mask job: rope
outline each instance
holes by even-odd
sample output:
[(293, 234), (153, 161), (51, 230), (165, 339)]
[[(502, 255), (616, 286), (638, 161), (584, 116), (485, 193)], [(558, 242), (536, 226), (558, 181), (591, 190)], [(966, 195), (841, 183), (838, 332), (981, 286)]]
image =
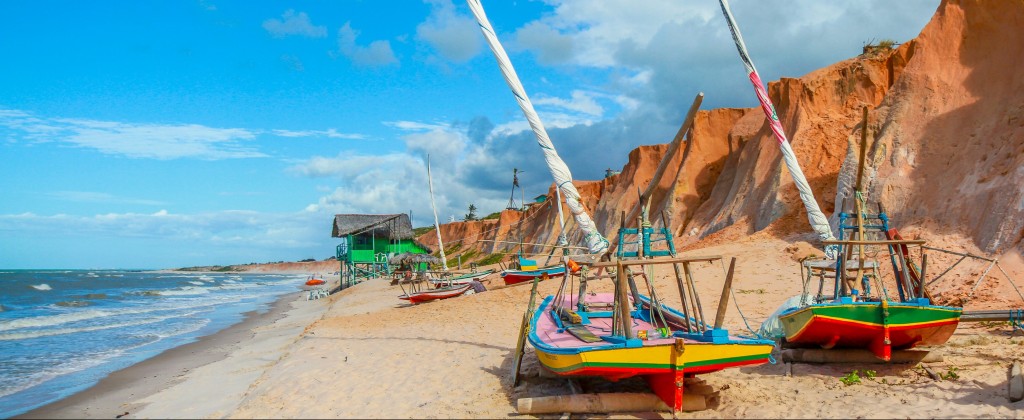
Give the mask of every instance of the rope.
[[(741, 317), (747, 330), (757, 338), (760, 339), (766, 339), (766, 338), (751, 328), (746, 317), (740, 308), (738, 302), (734, 289), (730, 287), (730, 294), (733, 300), (734, 306)], [(719, 259), (724, 275), (727, 275), (727, 270), (724, 264), (724, 259)], [(772, 364), (776, 364), (773, 358), (772, 360)]]

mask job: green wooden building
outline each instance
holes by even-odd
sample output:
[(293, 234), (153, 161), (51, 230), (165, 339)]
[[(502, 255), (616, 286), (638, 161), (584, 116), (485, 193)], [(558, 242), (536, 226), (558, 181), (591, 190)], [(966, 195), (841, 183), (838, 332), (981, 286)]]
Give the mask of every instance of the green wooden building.
[(404, 253), (425, 254), (432, 252), (429, 248), (415, 241), (415, 237), (409, 216), (405, 214), (372, 215), (366, 214), (337, 214), (334, 219), (331, 237), (344, 238), (336, 247), (336, 254), (341, 266), (342, 284), (347, 286), (364, 279), (389, 275), (391, 270), (388, 260), (391, 256)]

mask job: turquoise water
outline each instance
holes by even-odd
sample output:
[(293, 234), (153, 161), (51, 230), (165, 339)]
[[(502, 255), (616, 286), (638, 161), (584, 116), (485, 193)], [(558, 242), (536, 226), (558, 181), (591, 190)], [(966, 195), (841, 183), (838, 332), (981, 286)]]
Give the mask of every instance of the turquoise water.
[(0, 418), (7, 418), (55, 401), (90, 387), (110, 373), (154, 356), (165, 350), (191, 342), (241, 321), (244, 313), (255, 310), (265, 312), (273, 302), (284, 294), (297, 292), (306, 277), (301, 275), (177, 273), (105, 270), (0, 270)]

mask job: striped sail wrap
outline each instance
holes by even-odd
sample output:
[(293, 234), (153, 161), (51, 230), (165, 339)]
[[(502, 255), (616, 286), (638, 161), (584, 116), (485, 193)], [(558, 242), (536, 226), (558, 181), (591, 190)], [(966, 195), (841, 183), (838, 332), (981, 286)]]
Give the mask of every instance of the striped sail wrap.
[[(720, 0), (721, 7), (729, 26), (733, 39), (765, 115), (772, 131), (781, 148), (783, 160), (799, 192), (800, 197), (807, 211), (807, 216), (812, 228), (819, 236), (821, 240), (835, 240), (827, 219), (819, 208), (812, 191), (786, 136), (778, 116), (753, 63), (750, 58), (738, 27), (733, 17), (727, 0)], [(838, 252), (837, 246), (826, 247), (826, 254)]]
[(609, 242), (597, 231), (596, 226), (584, 207), (579, 193), (573, 184), (570, 170), (558, 154), (515, 71), (510, 60), (498, 39), (487, 17), (479, 0), (467, 0), (467, 4), (472, 11), (508, 85), (535, 135), (537, 142), (544, 154), (545, 161), (555, 181), (557, 187), (565, 197), (565, 201), (578, 225), (584, 234), (584, 241), (591, 254), (605, 254), (609, 247)]

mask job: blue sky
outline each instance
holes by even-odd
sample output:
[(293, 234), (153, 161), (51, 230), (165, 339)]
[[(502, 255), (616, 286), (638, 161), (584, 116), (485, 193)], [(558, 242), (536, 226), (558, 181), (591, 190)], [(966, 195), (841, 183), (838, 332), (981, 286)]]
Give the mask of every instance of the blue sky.
[[(333, 255), (337, 240), (329, 236), (334, 213), (412, 213), (415, 227), (432, 224), (424, 157), (429, 152), (439, 217), (461, 219), (472, 202), (482, 216), (506, 207), (513, 168), (525, 170), (520, 179), (528, 198), (546, 192), (552, 178), (465, 2), (437, 1), (33, 1), (0, 1), (0, 268), (156, 268), (322, 258)], [(706, 93), (703, 109), (757, 105), (716, 1), (484, 0), (484, 6), (554, 142), (577, 179), (600, 179), (606, 168), (621, 169), (631, 148), (670, 141), (696, 92)], [(864, 43), (888, 38), (901, 42), (914, 38), (933, 14), (939, 1), (732, 1), (732, 8), (763, 80), (794, 77), (859, 54)]]

